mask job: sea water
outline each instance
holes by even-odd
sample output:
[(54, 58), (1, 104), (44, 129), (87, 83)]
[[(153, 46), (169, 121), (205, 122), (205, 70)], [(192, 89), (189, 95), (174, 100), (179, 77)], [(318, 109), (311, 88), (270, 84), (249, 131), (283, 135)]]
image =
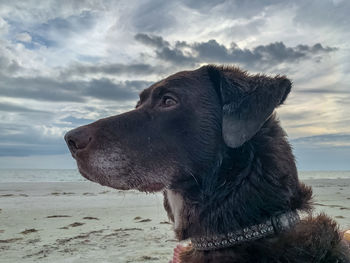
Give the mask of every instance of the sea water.
[[(76, 169), (0, 169), (0, 183), (3, 182), (69, 182), (86, 181), (86, 179), (82, 177)], [(350, 178), (350, 171), (299, 171), (299, 177), (301, 180), (318, 179), (333, 179)]]
[(0, 183), (3, 182), (69, 182), (86, 181), (86, 179), (82, 177), (79, 173), (77, 169), (0, 169)]

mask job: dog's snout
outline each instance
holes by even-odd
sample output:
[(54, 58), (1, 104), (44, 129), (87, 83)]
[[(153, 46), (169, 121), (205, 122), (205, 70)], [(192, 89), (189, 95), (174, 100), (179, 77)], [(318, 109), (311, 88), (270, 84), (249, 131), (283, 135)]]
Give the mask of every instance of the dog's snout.
[(89, 129), (89, 127), (84, 126), (72, 130), (66, 133), (64, 137), (65, 140), (68, 146), (68, 147), (72, 154), (74, 156), (77, 151), (78, 150), (85, 149), (92, 139), (91, 129)]

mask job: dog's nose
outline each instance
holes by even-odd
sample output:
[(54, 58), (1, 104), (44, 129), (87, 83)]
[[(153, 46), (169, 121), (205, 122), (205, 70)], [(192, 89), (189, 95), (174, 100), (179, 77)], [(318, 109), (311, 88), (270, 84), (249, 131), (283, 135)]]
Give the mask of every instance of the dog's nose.
[(74, 156), (77, 151), (77, 150), (85, 149), (92, 139), (92, 137), (91, 132), (89, 128), (85, 126), (82, 126), (67, 132), (64, 138), (72, 155)]

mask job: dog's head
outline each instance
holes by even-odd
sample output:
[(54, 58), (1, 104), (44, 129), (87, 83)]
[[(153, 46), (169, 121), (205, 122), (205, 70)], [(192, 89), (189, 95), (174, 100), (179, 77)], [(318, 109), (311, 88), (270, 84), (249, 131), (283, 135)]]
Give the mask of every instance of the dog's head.
[(179, 181), (194, 180), (200, 185), (200, 176), (209, 172), (220, 162), (223, 152), (228, 148), (236, 148), (248, 141), (256, 134), (278, 105), (282, 104), (290, 91), (291, 83), (287, 78), (278, 76), (273, 78), (262, 75), (249, 75), (235, 67), (204, 66), (196, 70), (180, 72), (154, 84), (142, 92), (135, 109), (123, 114), (99, 120), (91, 124), (74, 129), (66, 134), (65, 139), (82, 175), (88, 179), (118, 189), (137, 189), (141, 191), (158, 191), (171, 186)]

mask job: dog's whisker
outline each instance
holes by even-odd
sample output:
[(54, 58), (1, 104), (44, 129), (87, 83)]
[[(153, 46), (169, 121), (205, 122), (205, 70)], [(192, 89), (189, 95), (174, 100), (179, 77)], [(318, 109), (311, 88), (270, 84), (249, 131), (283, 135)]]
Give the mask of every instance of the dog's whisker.
[(190, 171), (188, 171), (189, 175), (191, 175), (193, 179), (194, 179), (198, 186), (200, 186), (200, 185), (197, 179), (194, 174)]

